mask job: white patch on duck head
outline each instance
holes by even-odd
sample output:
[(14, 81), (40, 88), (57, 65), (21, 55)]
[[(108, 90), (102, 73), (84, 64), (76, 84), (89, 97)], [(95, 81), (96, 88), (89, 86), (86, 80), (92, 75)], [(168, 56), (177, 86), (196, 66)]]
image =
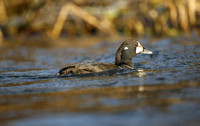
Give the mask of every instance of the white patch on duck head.
[(137, 54), (143, 51), (143, 48), (141, 47), (136, 47), (136, 52)]
[(136, 53), (138, 54), (142, 52), (143, 51), (143, 47), (137, 40), (138, 46), (136, 48)]
[(137, 40), (138, 46), (138, 47), (141, 46), (140, 42), (138, 41)]
[(128, 48), (129, 47), (124, 47), (124, 50), (127, 50)]

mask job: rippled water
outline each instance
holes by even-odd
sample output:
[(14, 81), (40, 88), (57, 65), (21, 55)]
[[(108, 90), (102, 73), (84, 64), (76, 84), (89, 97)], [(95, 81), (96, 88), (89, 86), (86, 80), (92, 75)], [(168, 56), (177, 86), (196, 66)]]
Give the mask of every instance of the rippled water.
[(55, 76), (60, 68), (73, 63), (98, 61), (99, 62), (106, 62), (113, 63), (116, 50), (122, 42), (109, 43), (111, 42), (102, 42), (86, 48), (64, 47), (42, 47), (38, 48), (30, 46), (2, 46), (0, 50), (0, 122), (5, 125), (25, 126), (29, 125), (34, 126), (43, 125), (83, 125), (87, 126), (110, 125), (153, 125), (162, 125), (166, 126), (171, 125), (200, 125), (200, 37), (193, 38), (181, 37), (175, 39), (169, 39), (153, 40), (150, 43), (148, 39), (140, 39), (141, 43), (148, 49), (154, 52), (152, 55), (139, 55), (132, 59), (136, 68), (135, 70), (113, 70), (104, 72), (97, 74), (75, 75), (63, 76), (59, 77)]

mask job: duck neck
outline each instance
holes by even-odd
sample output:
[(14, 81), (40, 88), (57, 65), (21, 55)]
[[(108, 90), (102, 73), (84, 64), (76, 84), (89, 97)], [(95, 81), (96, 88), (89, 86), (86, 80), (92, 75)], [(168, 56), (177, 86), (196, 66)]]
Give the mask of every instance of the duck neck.
[(123, 59), (123, 57), (120, 61), (116, 59), (115, 64), (116, 65), (123, 68), (134, 69), (133, 62), (132, 64), (132, 59)]

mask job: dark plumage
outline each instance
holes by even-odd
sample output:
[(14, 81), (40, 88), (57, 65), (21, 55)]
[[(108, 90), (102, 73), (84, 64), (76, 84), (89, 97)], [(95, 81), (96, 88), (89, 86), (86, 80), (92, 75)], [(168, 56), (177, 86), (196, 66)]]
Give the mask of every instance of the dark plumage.
[(115, 56), (115, 64), (107, 63), (94, 62), (88, 63), (77, 64), (69, 66), (66, 67), (61, 69), (57, 74), (58, 75), (67, 74), (71, 73), (72, 74), (80, 74), (91, 73), (100, 72), (111, 69), (119, 69), (117, 68), (124, 69), (134, 69), (134, 67), (132, 63), (132, 58), (136, 56), (138, 54), (142, 54), (140, 53), (147, 54), (152, 54), (152, 52), (144, 48), (138, 41), (131, 39), (129, 40), (124, 41), (118, 49)]

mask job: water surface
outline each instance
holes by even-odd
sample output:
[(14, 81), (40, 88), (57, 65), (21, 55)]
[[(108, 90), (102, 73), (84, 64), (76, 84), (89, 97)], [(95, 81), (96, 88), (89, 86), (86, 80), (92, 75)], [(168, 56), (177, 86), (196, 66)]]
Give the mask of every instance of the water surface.
[(0, 122), (5, 125), (25, 126), (29, 125), (33, 126), (44, 125), (42, 126), (57, 125), (83, 125), (87, 126), (110, 125), (146, 125), (150, 126), (159, 125), (198, 125), (200, 122), (200, 37), (191, 38), (180, 37), (178, 38), (169, 38), (157, 40), (143, 39), (139, 39), (146, 49), (153, 51), (153, 55), (139, 55), (133, 58), (135, 70), (112, 70), (97, 74), (77, 75), (73, 75), (57, 77), (55, 75), (61, 67), (75, 63), (86, 62), (105, 62), (114, 63), (115, 50), (116, 51), (121, 42), (101, 42), (85, 48), (67, 47), (68, 46), (58, 47), (51, 46), (46, 47), (20, 46), (11, 46), (9, 45), (0, 47)]

